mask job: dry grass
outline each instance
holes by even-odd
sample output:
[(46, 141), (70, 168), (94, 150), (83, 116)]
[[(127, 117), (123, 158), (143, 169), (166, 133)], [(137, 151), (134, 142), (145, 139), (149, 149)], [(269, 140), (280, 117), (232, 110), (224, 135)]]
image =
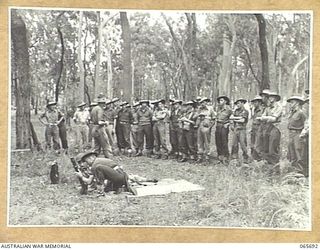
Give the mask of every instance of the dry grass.
[[(12, 155), (11, 167), (9, 223), (13, 225), (143, 225), (178, 226), (233, 227), (281, 228), (306, 229), (310, 227), (309, 187), (305, 178), (295, 173), (288, 173), (288, 163), (283, 159), (281, 163), (281, 176), (269, 176), (265, 170), (266, 166), (259, 164), (239, 165), (237, 161), (232, 161), (228, 167), (214, 162), (207, 165), (199, 165), (187, 163), (180, 164), (173, 160), (157, 160), (145, 157), (134, 158), (118, 157), (114, 160), (121, 162), (127, 172), (137, 174), (141, 176), (160, 179), (165, 178), (183, 179), (205, 187), (204, 191), (173, 193), (163, 196), (129, 197), (124, 193), (119, 195), (109, 194), (97, 198), (97, 193), (91, 193), (85, 197), (79, 194), (79, 183), (75, 177), (69, 158), (64, 155), (57, 156), (53, 153), (31, 153), (25, 152)], [(60, 184), (56, 185), (50, 184), (48, 162), (57, 159), (60, 169)]]

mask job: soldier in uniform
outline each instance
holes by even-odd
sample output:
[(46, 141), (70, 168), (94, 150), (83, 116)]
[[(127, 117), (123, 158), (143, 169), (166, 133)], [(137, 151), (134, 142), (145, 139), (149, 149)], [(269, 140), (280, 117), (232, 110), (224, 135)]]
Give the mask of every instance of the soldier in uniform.
[[(63, 118), (63, 114), (58, 110), (56, 108), (57, 103), (55, 102), (49, 102), (46, 107), (46, 109), (44, 113), (39, 117), (40, 122), (46, 126), (45, 133), (45, 135), (47, 147), (49, 150), (51, 147), (51, 139), (53, 143), (53, 148), (54, 150), (58, 150), (60, 149), (59, 136), (59, 130), (58, 125), (62, 122)], [(47, 121), (43, 121), (44, 118)]]
[(171, 111), (169, 117), (169, 128), (170, 138), (170, 142), (172, 149), (170, 153), (170, 154), (175, 156), (176, 159), (178, 159), (180, 150), (179, 149), (179, 139), (181, 136), (182, 131), (180, 127), (179, 126), (179, 121), (178, 121), (181, 115), (181, 109), (182, 101), (180, 100), (175, 100), (173, 103)]
[(93, 108), (91, 112), (91, 120), (93, 124), (92, 134), (94, 141), (94, 151), (99, 154), (102, 148), (103, 153), (106, 158), (110, 158), (111, 147), (108, 142), (107, 140), (107, 136), (105, 132), (105, 125), (108, 123), (104, 120), (104, 116), (103, 116), (106, 100), (103, 96), (102, 98), (98, 99), (98, 105)]
[(195, 131), (194, 126), (196, 124), (197, 116), (194, 107), (195, 103), (193, 101), (189, 101), (185, 103), (186, 109), (186, 110), (182, 115), (182, 117), (178, 120), (181, 122), (182, 126), (182, 137), (179, 143), (181, 143), (182, 151), (181, 149), (182, 155), (182, 159), (179, 160), (179, 162), (187, 162), (189, 157), (190, 161), (194, 161), (196, 157), (196, 153), (197, 153), (195, 145), (196, 141), (194, 139), (194, 135)]
[(281, 98), (277, 93), (273, 92), (268, 92), (268, 104), (261, 117), (258, 117), (257, 120), (260, 120), (266, 124), (265, 130), (263, 132), (263, 140), (265, 140), (265, 146), (263, 158), (270, 164), (275, 164), (279, 163), (280, 157), (280, 143), (281, 133), (278, 127), (280, 123), (281, 119), (282, 111), (282, 107), (279, 102)]
[(264, 109), (262, 105), (262, 98), (261, 96), (257, 96), (251, 100), (251, 104), (253, 105), (252, 116), (252, 124), (250, 140), (251, 142), (251, 155), (254, 160), (261, 160), (261, 158), (258, 153), (257, 148), (261, 147), (262, 146), (258, 144), (261, 143), (261, 138), (260, 138), (262, 135), (261, 131), (259, 134), (259, 130), (261, 125), (261, 121), (256, 118), (261, 117), (262, 113), (263, 113)]
[(90, 146), (91, 148), (92, 146), (93, 137), (92, 134), (93, 124), (91, 118), (91, 112), (94, 107), (98, 105), (98, 103), (96, 102), (91, 102), (89, 106), (89, 109), (88, 110), (90, 115), (89, 122), (88, 127), (89, 125), (88, 139), (88, 143)]
[(213, 109), (209, 107), (210, 98), (203, 98), (199, 100), (199, 108), (198, 113), (199, 115), (196, 122), (197, 132), (198, 156), (197, 163), (201, 163), (204, 160), (209, 161), (210, 146), (211, 136), (211, 131), (214, 124), (215, 123), (216, 115)]
[(139, 134), (140, 128), (138, 120), (138, 112), (140, 104), (139, 102), (135, 102), (137, 103), (133, 103), (132, 108), (133, 106), (132, 113), (132, 125), (131, 127), (132, 143), (135, 150), (135, 155), (133, 156), (142, 156), (143, 144), (140, 140)]
[(234, 121), (233, 122), (233, 134), (232, 143), (231, 158), (234, 159), (238, 159), (239, 143), (243, 153), (243, 161), (244, 163), (248, 163), (248, 157), (249, 159), (247, 148), (247, 139), (246, 126), (248, 121), (249, 113), (244, 107), (244, 105), (247, 101), (245, 99), (241, 98), (234, 103), (236, 106), (236, 110), (235, 110), (233, 115), (230, 116), (230, 120)]
[(131, 187), (128, 181), (128, 176), (123, 170), (121, 166), (114, 161), (110, 159), (97, 158), (97, 153), (90, 151), (83, 153), (81, 157), (81, 161), (86, 162), (92, 174), (88, 177), (84, 176), (80, 171), (75, 174), (80, 178), (87, 184), (91, 184), (94, 178), (96, 178), (98, 182), (102, 184), (103, 190), (107, 191), (106, 188), (112, 186), (112, 190), (115, 190), (117, 194), (121, 193), (123, 189), (126, 191), (130, 192), (135, 195), (137, 194), (135, 190)]
[(302, 165), (300, 165), (302, 160), (302, 146), (303, 146), (301, 142), (300, 135), (303, 129), (306, 120), (306, 116), (302, 110), (302, 106), (304, 103), (303, 97), (297, 96), (291, 96), (287, 101), (290, 105), (290, 109), (288, 119), (289, 140), (288, 145), (288, 153), (287, 157), (293, 166), (299, 168), (301, 167), (300, 172), (304, 174), (304, 170)]
[(303, 130), (302, 131), (300, 135), (301, 143), (302, 143), (301, 156), (301, 165), (303, 166), (305, 178), (309, 176), (309, 125), (310, 121), (309, 116), (309, 92), (308, 95), (304, 103), (304, 112), (306, 115), (306, 119)]
[(116, 111), (113, 107), (112, 109), (113, 103), (113, 101), (107, 100), (106, 101), (106, 105), (104, 111), (104, 120), (108, 122), (107, 123), (105, 126), (105, 127), (107, 138), (112, 150), (112, 153), (114, 153), (116, 148), (117, 148), (115, 141), (115, 126), (117, 115)]
[(154, 144), (155, 154), (157, 159), (161, 159), (161, 154), (163, 159), (167, 159), (168, 157), (168, 150), (166, 142), (166, 122), (168, 115), (168, 111), (165, 107), (165, 100), (160, 100), (155, 103), (155, 111), (154, 111), (152, 120), (153, 122), (153, 128)]
[(153, 146), (153, 140), (152, 123), (153, 111), (150, 109), (148, 100), (141, 100), (140, 103), (141, 107), (138, 109), (137, 113), (138, 123), (140, 128), (139, 133), (140, 141), (143, 143), (145, 139), (146, 143), (147, 156), (149, 156), (152, 154)]
[(215, 138), (218, 157), (218, 158), (222, 163), (227, 164), (229, 159), (228, 138), (229, 131), (230, 119), (229, 119), (232, 113), (232, 111), (229, 105), (230, 103), (230, 99), (226, 96), (222, 95), (217, 98), (218, 103), (217, 116), (216, 120), (217, 124), (216, 125)]
[(118, 140), (118, 144), (120, 151), (121, 152), (130, 156), (132, 152), (131, 148), (130, 131), (132, 120), (132, 114), (130, 106), (127, 101), (125, 101), (120, 104), (121, 108), (118, 113), (118, 121), (119, 127)]
[(73, 119), (75, 123), (76, 127), (76, 145), (79, 146), (80, 150), (82, 150), (87, 147), (88, 147), (88, 141), (89, 129), (88, 124), (90, 119), (90, 115), (89, 111), (85, 109), (86, 104), (87, 103), (83, 102), (82, 103), (78, 105), (78, 109), (74, 114)]

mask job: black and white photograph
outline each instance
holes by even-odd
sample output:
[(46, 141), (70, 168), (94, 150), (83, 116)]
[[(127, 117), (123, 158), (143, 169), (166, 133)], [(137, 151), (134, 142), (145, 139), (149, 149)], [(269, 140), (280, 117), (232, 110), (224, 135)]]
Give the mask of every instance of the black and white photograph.
[(155, 227), (267, 229), (310, 231), (312, 227), (311, 220), (311, 142), (308, 137), (311, 121), (312, 37), (313, 11), (226, 11), (91, 9), (33, 8), (9, 7), (9, 91), (8, 196), (7, 223), (9, 227), (29, 226)]

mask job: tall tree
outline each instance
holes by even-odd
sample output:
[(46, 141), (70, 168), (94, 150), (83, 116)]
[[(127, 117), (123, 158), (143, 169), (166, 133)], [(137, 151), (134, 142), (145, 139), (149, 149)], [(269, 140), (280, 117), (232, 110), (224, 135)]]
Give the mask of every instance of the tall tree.
[(18, 149), (31, 148), (30, 119), (30, 94), (31, 90), (30, 81), (30, 70), (28, 48), (27, 34), (27, 30), (24, 22), (22, 18), (18, 15), (17, 10), (12, 10), (11, 27), (11, 37), (13, 56), (13, 61), (12, 59), (13, 67), (13, 78), (15, 90), (16, 112), (16, 148)]
[(132, 80), (131, 73), (132, 75), (131, 60), (131, 35), (129, 23), (128, 19), (127, 14), (126, 12), (120, 12), (120, 17), (122, 32), (123, 45), (122, 62), (123, 71), (121, 84), (120, 89), (121, 93), (123, 94), (123, 98), (128, 101), (131, 101), (132, 95), (131, 90), (132, 92)]
[(269, 74), (269, 69), (268, 50), (266, 36), (266, 23), (265, 19), (262, 14), (255, 14), (256, 19), (257, 19), (259, 31), (259, 45), (261, 57), (262, 71), (262, 77), (261, 82), (259, 88), (261, 92), (264, 89), (269, 89), (270, 87)]
[(85, 78), (84, 65), (82, 59), (82, 52), (83, 48), (82, 43), (82, 27), (83, 17), (83, 13), (84, 12), (80, 11), (79, 16), (78, 39), (78, 55), (77, 55), (79, 70), (80, 77), (79, 92), (79, 97), (78, 95), (79, 101), (80, 101), (84, 100), (85, 96), (85, 81), (84, 76)]

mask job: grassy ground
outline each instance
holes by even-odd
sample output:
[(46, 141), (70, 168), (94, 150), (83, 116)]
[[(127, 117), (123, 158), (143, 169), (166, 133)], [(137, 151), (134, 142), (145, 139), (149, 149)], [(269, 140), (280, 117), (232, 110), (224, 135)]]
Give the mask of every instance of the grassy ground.
[[(91, 193), (86, 196), (79, 195), (79, 185), (68, 157), (64, 155), (56, 156), (53, 152), (41, 153), (21, 152), (12, 154), (11, 169), (9, 223), (13, 225), (137, 225), (240, 227), (292, 228), (303, 229), (309, 228), (309, 188), (305, 178), (293, 173), (287, 173), (288, 163), (283, 159), (281, 163), (281, 175), (277, 177), (269, 177), (264, 170), (266, 166), (250, 164), (239, 166), (238, 161), (232, 161), (227, 167), (214, 161), (210, 164), (201, 164), (179, 163), (174, 160), (158, 160), (145, 157), (133, 158), (116, 156), (115, 160), (121, 162), (127, 172), (146, 177), (161, 179), (165, 178), (184, 179), (193, 183), (203, 186), (205, 190), (192, 192), (176, 193), (160, 196), (132, 197), (125, 193), (118, 195), (113, 194), (97, 197), (97, 193)], [(60, 184), (56, 185), (50, 184), (48, 162), (57, 159), (60, 169)], [(43, 128), (36, 125), (39, 138), (43, 140), (39, 133), (43, 133)], [(70, 139), (75, 136), (70, 135)]]

